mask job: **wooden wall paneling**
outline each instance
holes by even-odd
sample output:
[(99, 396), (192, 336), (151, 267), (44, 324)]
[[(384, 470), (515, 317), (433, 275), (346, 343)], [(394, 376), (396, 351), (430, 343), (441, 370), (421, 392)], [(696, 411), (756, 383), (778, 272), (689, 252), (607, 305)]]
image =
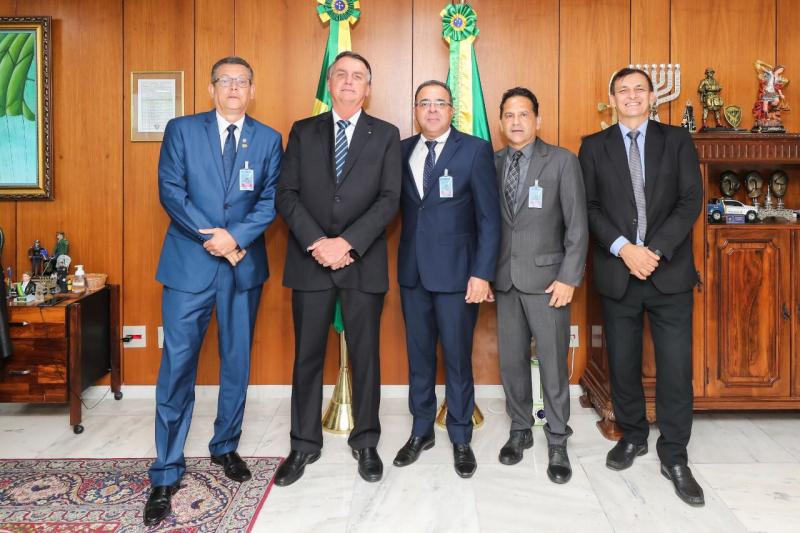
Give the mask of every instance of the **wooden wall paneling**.
[(17, 227), (16, 220), (17, 216), (16, 211), (16, 202), (10, 201), (4, 201), (0, 203), (0, 226), (3, 230), (5, 238), (5, 245), (2, 254), (0, 254), (0, 265), (6, 269), (10, 267), (12, 270), (12, 281), (19, 279), (17, 266), (16, 251), (18, 248), (16, 242)]
[(795, 0), (777, 0), (777, 55), (776, 62), (785, 66), (785, 75), (791, 82), (785, 91), (787, 101), (792, 110), (783, 114), (784, 124), (788, 132), (800, 132), (800, 87), (800, 41), (800, 3)]
[(758, 85), (754, 64), (757, 58), (774, 64), (776, 55), (776, 0), (707, 0), (700, 5), (696, 0), (672, 0), (671, 23), (671, 61), (681, 63), (684, 89), (682, 97), (671, 103), (671, 114), (679, 123), (687, 98), (693, 101), (698, 129), (702, 121), (702, 108), (699, 102), (697, 88), (704, 76), (705, 69), (710, 66), (716, 70), (716, 78), (722, 86), (721, 94), (725, 105), (741, 105), (743, 117), (741, 127), (749, 130), (753, 125), (752, 108), (757, 95)]
[[(559, 145), (577, 154), (582, 136), (600, 130), (600, 120), (609, 121), (608, 115), (597, 113), (597, 102), (608, 102), (608, 83), (611, 73), (630, 62), (631, 44), (631, 19), (630, 2), (626, 0), (605, 0), (593, 2), (585, 2), (581, 0), (561, 0), (559, 20), (559, 111)], [(571, 352), (572, 382), (577, 384), (587, 364), (588, 348), (591, 338), (591, 325), (587, 319), (589, 312), (587, 303), (591, 282), (591, 274), (587, 271), (584, 281), (576, 292), (571, 309), (572, 323), (579, 325), (579, 347)]]
[[(400, 0), (393, 2), (361, 2), (362, 18), (352, 32), (353, 49), (365, 55), (370, 62), (374, 79), (367, 105), (368, 112), (397, 126), (403, 139), (411, 134), (413, 94), (412, 47), (413, 32), (412, 17), (412, 0)], [(399, 243), (400, 223), (399, 214), (387, 230), (390, 288), (385, 298), (381, 324), (381, 368), (382, 384), (406, 384), (408, 377), (407, 356), (405, 346), (405, 331), (401, 308), (399, 286), (397, 282), (397, 251)]]
[[(234, 0), (194, 0), (194, 112), (203, 112), (214, 108), (208, 92), (211, 68), (218, 59), (235, 54), (234, 37), (235, 22), (234, 17)], [(216, 316), (214, 312), (200, 353), (197, 377), (197, 384), (217, 384), (219, 379), (218, 333)]]
[(130, 142), (130, 72), (135, 71), (162, 70), (184, 70), (184, 110), (187, 115), (194, 112), (194, 11), (192, 2), (165, 2), (157, 0), (124, 0), (124, 41), (123, 72), (118, 75), (117, 93), (121, 88), (125, 105), (119, 104), (124, 120), (124, 130), (120, 136), (124, 150), (124, 231), (120, 232), (123, 244), (125, 269), (123, 284), (123, 325), (147, 325), (148, 335), (148, 347), (123, 350), (123, 379), (126, 384), (154, 384), (157, 378), (161, 353), (157, 346), (157, 328), (161, 323), (161, 285), (154, 279), (162, 242), (168, 223), (168, 218), (159, 203), (157, 181), (157, 167), (161, 142)]
[[(630, 34), (631, 40), (630, 63), (637, 64), (647, 63), (652, 64), (671, 64), (670, 53), (670, 0), (631, 0), (631, 27)], [(670, 106), (665, 104), (661, 108), (659, 115), (661, 122), (670, 123)], [(682, 116), (679, 115), (677, 120), (678, 124)], [(687, 91), (685, 85), (681, 92)], [(679, 102), (683, 95), (678, 97)]]

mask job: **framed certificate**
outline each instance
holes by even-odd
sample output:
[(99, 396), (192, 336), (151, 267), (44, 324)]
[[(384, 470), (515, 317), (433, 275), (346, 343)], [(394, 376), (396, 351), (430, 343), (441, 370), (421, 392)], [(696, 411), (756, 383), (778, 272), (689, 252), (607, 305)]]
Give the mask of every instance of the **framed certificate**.
[(183, 115), (183, 87), (184, 75), (183, 71), (142, 71), (131, 73), (131, 141), (162, 141), (164, 131), (169, 120)]

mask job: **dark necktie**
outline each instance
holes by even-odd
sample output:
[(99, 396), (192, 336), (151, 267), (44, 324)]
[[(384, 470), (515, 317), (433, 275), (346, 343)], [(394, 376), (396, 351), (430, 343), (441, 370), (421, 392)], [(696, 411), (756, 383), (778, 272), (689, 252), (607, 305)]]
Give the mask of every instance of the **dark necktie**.
[(436, 160), (435, 148), (437, 144), (437, 141), (425, 141), (425, 143), (428, 148), (428, 153), (425, 160), (423, 174), (423, 195), (429, 189), (432, 179), (432, 173)]
[(639, 239), (644, 243), (647, 228), (646, 209), (646, 205), (642, 164), (637, 139), (640, 133), (638, 130), (631, 130), (627, 135), (631, 140), (631, 144), (629, 154), (629, 166), (637, 213), (637, 226)]
[(222, 155), (223, 161), (223, 167), (226, 186), (230, 182), (236, 154), (236, 146), (235, 135), (234, 133), (237, 127), (235, 124), (230, 124), (227, 129), (228, 135), (225, 141)]
[(339, 183), (344, 165), (346, 160), (348, 149), (348, 145), (345, 130), (350, 124), (350, 122), (346, 120), (341, 120), (337, 121), (338, 128), (335, 143), (335, 162), (336, 182)]
[(513, 155), (510, 167), (504, 181), (504, 193), (509, 212), (513, 214), (515, 212), (516, 198), (520, 175), (520, 165), (519, 161), (522, 155), (522, 151), (515, 151)]

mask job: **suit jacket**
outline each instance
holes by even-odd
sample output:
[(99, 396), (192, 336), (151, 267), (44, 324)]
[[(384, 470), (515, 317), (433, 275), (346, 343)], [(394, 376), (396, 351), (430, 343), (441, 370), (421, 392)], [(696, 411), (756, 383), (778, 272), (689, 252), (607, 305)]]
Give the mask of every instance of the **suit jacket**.
[[(334, 165), (332, 112), (328, 112), (296, 122), (292, 127), (282, 168), (277, 197), (277, 208), (290, 228), (283, 282), (287, 288), (310, 291), (334, 288), (350, 288), (372, 293), (385, 293), (388, 289), (387, 254), (385, 228), (397, 213), (400, 190), (400, 142), (398, 129), (393, 125), (369, 115), (362, 111), (349, 146), (340, 182), (336, 183)], [(340, 236), (349, 242), (355, 252), (356, 262), (342, 269), (334, 271), (320, 266), (307, 249), (315, 240)]]
[[(534, 143), (532, 155), (526, 176), (522, 177), (519, 186), (522, 192), (518, 197), (513, 213), (509, 213), (503, 193), (505, 160), (512, 149), (505, 148), (495, 153), (498, 192), (501, 204), (502, 226), (500, 251), (494, 288), (507, 292), (513, 286), (523, 293), (543, 294), (546, 288), (555, 280), (577, 287), (583, 278), (588, 242), (588, 232), (585, 193), (580, 167), (576, 156), (567, 150), (548, 144), (537, 138)], [(528, 190), (537, 183), (543, 190), (542, 208), (528, 208)]]
[[(649, 120), (645, 138), (645, 187), (647, 226), (644, 244), (652, 250), (662, 252), (662, 259), (650, 278), (659, 291), (668, 294), (689, 291), (698, 280), (693, 258), (690, 230), (701, 211), (703, 196), (698, 157), (688, 130)], [(594, 238), (593, 257), (593, 279), (599, 294), (619, 300), (627, 289), (630, 273), (622, 260), (610, 253), (610, 245), (622, 234), (632, 243), (636, 243), (637, 214), (627, 157), (621, 131), (617, 125), (582, 139), (579, 157), (584, 176), (588, 208), (589, 228)]]
[[(243, 126), (231, 177), (223, 176), (222, 152), (215, 111), (208, 112), (173, 119), (167, 124), (161, 149), (158, 170), (159, 198), (170, 219), (163, 245), (156, 278), (170, 288), (193, 293), (201, 292), (211, 284), (221, 263), (227, 259), (212, 256), (202, 246), (211, 236), (198, 233), (201, 228), (224, 227), (247, 253), (234, 269), (236, 290), (246, 290), (262, 284), (269, 277), (264, 232), (275, 216), (274, 200), (282, 153), (280, 133), (246, 115)], [(254, 173), (253, 191), (242, 191), (239, 187), (239, 170), (245, 167), (245, 162)]]
[[(486, 141), (452, 129), (433, 170), (433, 179), (428, 190), (420, 197), (409, 163), (410, 156), (420, 137), (416, 135), (403, 141), (403, 175), (401, 202), (402, 229), (398, 255), (398, 279), (401, 286), (414, 287), (419, 279), (426, 290), (434, 292), (458, 292), (466, 290), (468, 280), (472, 276), (489, 281), (494, 281), (500, 237), (500, 213), (491, 145)], [(438, 177), (444, 174), (445, 168), (453, 179), (453, 198), (440, 198)]]

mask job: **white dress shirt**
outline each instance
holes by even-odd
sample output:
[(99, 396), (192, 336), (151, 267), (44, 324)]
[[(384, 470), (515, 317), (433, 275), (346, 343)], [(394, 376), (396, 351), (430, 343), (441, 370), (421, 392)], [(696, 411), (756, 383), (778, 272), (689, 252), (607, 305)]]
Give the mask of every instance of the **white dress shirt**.
[(435, 140), (437, 143), (434, 149), (436, 160), (437, 162), (451, 131), (449, 127), (447, 131), (436, 139), (427, 139), (424, 135), (420, 135), (419, 141), (413, 150), (409, 159), (409, 163), (420, 197), (424, 196), (423, 182), (425, 161), (429, 151), (425, 142), (429, 140)]
[(221, 152), (224, 152), (224, 147), (228, 134), (227, 128), (232, 124), (236, 125), (237, 127), (234, 131), (234, 135), (235, 145), (238, 150), (239, 142), (245, 118), (244, 114), (240, 119), (233, 123), (229, 123), (226, 119), (216, 112), (217, 123), (220, 137)]
[[(346, 139), (349, 147), (353, 136), (356, 125), (363, 110), (359, 109), (359, 110), (348, 119), (347, 119), (350, 123), (345, 130)], [(337, 122), (343, 119), (332, 109), (333, 125), (334, 147), (336, 142), (336, 137), (339, 129)]]

